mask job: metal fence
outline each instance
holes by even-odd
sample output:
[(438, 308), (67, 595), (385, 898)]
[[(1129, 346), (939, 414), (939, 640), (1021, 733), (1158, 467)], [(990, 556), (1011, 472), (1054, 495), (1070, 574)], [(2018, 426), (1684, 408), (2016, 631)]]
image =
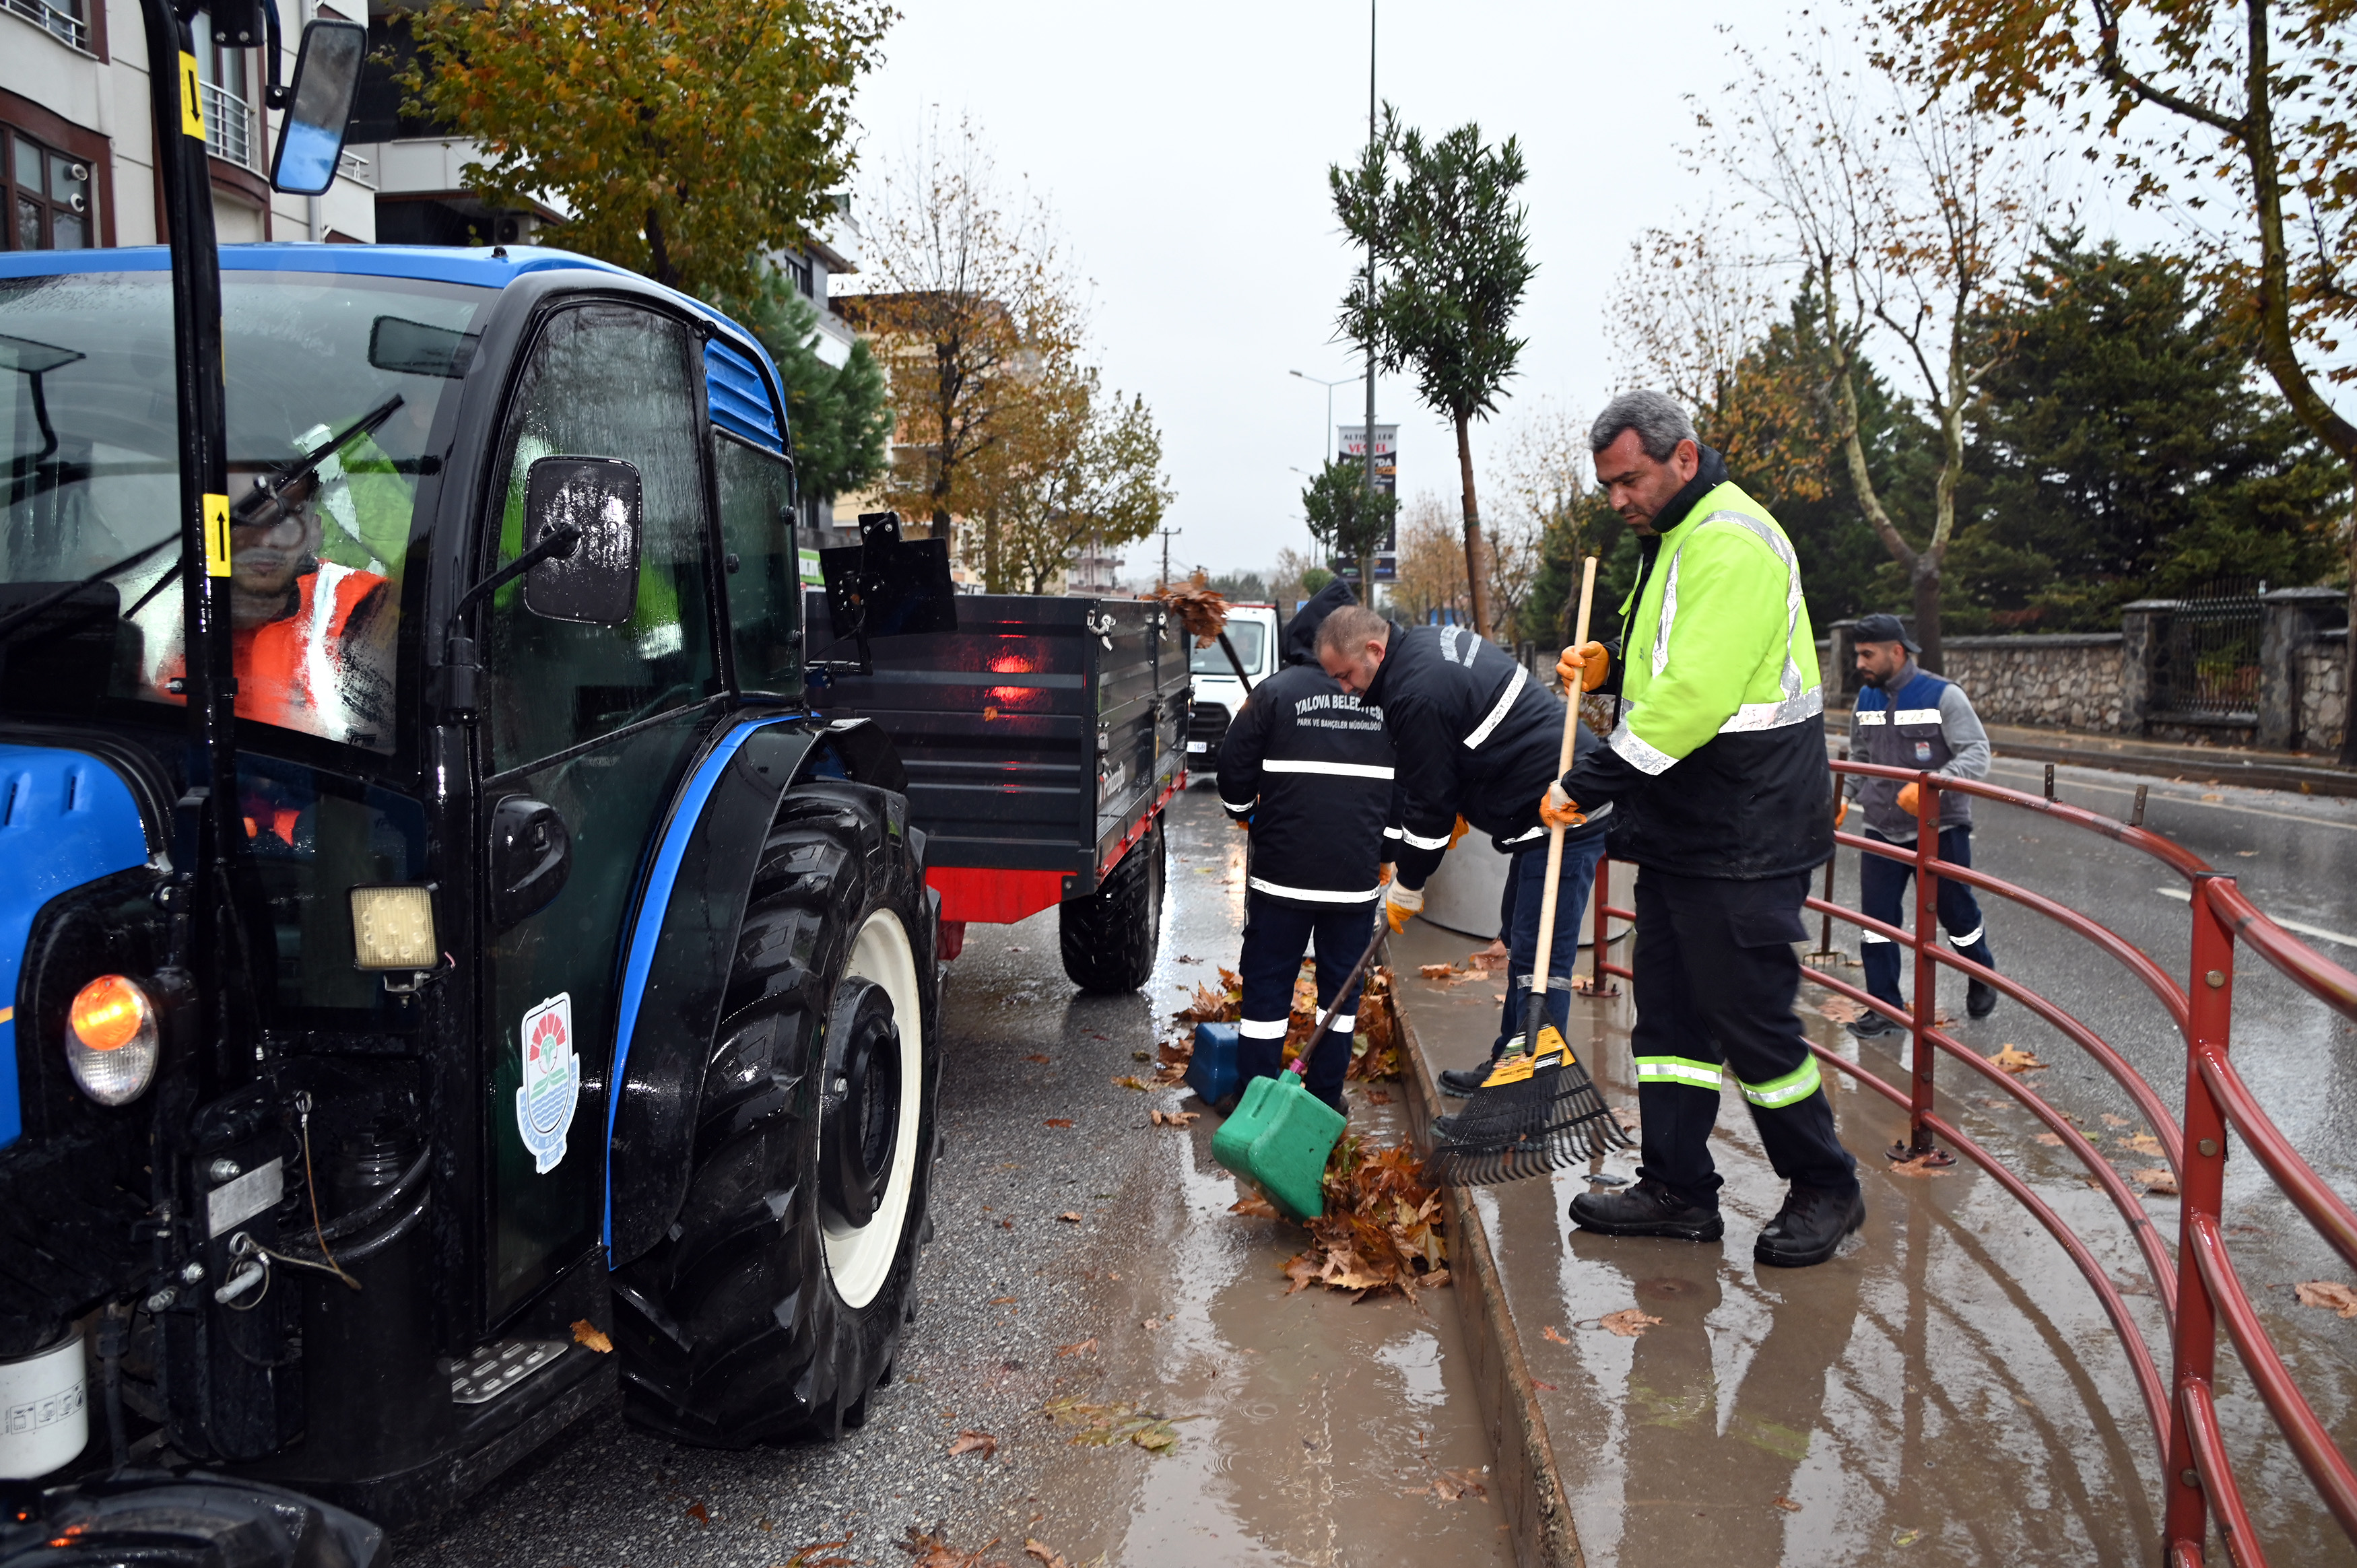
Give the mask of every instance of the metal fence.
[(2169, 615), (2158, 718), (2179, 717), (2242, 724), (2255, 724), (2262, 680), (2261, 653), (2264, 583), (2252, 579), (2218, 579), (2181, 599)]

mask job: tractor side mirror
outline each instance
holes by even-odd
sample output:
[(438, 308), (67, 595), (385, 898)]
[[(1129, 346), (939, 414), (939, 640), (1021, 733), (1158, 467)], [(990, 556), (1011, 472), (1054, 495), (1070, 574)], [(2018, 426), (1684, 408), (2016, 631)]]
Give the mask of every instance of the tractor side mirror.
[(325, 193), (334, 182), (358, 87), (367, 44), (366, 27), (349, 21), (320, 18), (307, 24), (301, 40), (286, 111), (272, 167), (271, 184), (283, 192), (310, 196)]
[(627, 461), (604, 457), (545, 456), (533, 461), (527, 475), (524, 546), (527, 553), (543, 542), (569, 529), (577, 531), (576, 540), (532, 566), (524, 577), (524, 604), (535, 616), (561, 621), (611, 626), (628, 623), (637, 609), (643, 493), (639, 470)]

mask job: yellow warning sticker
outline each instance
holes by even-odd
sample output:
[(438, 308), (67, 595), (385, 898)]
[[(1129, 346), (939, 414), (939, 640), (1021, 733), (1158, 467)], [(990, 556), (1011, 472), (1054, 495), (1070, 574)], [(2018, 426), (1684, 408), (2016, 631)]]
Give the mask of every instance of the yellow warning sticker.
[(231, 575), (231, 553), (229, 498), (224, 494), (207, 494), (204, 498), (204, 529), (207, 573), (209, 576), (224, 577)]
[(193, 52), (182, 51), (179, 56), (180, 101), (182, 111), (182, 128), (185, 134), (201, 140), (206, 137), (197, 59)]

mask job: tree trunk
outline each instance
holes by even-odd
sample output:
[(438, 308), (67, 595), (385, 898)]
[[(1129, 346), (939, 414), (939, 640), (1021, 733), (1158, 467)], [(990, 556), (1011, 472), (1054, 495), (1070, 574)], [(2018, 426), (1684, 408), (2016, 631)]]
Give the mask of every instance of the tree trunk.
[(1912, 569), (1912, 588), (1915, 639), (1921, 646), (1916, 659), (1922, 669), (1935, 674), (1944, 671), (1941, 637), (1940, 606), (1943, 552), (1926, 551), (1919, 553)]
[(1469, 600), (1473, 626), (1477, 635), (1488, 639), (1491, 636), (1482, 565), (1484, 556), (1472, 460), (1469, 445), (1469, 414), (1458, 414), (1454, 420), (1460, 472), (1463, 526), (1468, 575)]
[(2345, 647), (2343, 733), (2337, 760), (2341, 766), (2357, 767), (2357, 512), (2352, 512), (2350, 526), (2349, 561), (2352, 568), (2349, 628)]
[(1000, 526), (996, 508), (985, 514), (985, 590), (994, 594), (1003, 592), (1000, 560)]
[(662, 224), (658, 210), (651, 206), (647, 210), (644, 230), (650, 247), (651, 274), (654, 280), (667, 286), (677, 287), (678, 274), (670, 258)]

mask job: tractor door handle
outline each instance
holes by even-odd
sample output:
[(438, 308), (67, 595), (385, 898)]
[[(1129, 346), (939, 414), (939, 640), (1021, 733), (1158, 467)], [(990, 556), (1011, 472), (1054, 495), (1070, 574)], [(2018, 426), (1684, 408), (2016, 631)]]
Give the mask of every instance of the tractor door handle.
[(569, 877), (573, 857), (570, 830), (553, 806), (522, 795), (500, 799), (492, 813), (489, 862), (491, 886), (490, 914), (494, 930), (506, 930), (545, 908), (560, 895)]

